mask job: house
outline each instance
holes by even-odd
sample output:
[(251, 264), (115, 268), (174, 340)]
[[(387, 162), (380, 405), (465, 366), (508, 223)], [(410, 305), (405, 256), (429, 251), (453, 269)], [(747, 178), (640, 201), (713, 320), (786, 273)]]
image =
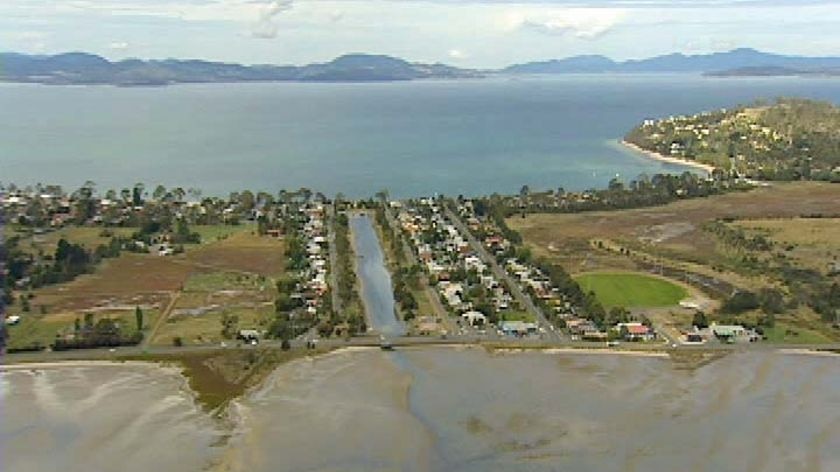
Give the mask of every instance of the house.
[(520, 337), (536, 333), (538, 329), (536, 324), (522, 321), (502, 321), (499, 325), (499, 330), (503, 335)]
[(478, 311), (472, 311), (465, 312), (461, 316), (462, 320), (466, 321), (469, 325), (474, 326), (484, 326), (487, 320), (485, 315)]
[(742, 325), (724, 325), (712, 324), (709, 328), (713, 335), (720, 340), (726, 342), (733, 342), (740, 338), (747, 336), (747, 331)]
[(249, 344), (258, 344), (260, 335), (258, 331), (253, 329), (240, 329), (237, 335), (237, 339)]
[(638, 322), (631, 322), (627, 323), (619, 323), (615, 326), (623, 338), (628, 341), (649, 341), (655, 339), (655, 332), (650, 327)]

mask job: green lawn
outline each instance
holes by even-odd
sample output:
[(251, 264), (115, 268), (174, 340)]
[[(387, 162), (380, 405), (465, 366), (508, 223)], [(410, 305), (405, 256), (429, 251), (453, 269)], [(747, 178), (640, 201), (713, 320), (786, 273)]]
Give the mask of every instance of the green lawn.
[(773, 328), (765, 328), (764, 333), (768, 342), (779, 343), (809, 344), (826, 343), (833, 341), (827, 336), (819, 332), (810, 329), (792, 325), (778, 321)]
[(580, 275), (574, 278), (585, 292), (593, 291), (600, 302), (606, 307), (622, 306), (627, 308), (638, 307), (660, 307), (676, 305), (688, 295), (685, 288), (662, 279), (638, 273), (623, 272), (617, 273), (600, 272)]
[(256, 225), (251, 224), (229, 225), (217, 224), (219, 225), (196, 225), (190, 226), (190, 231), (198, 233), (200, 235), (202, 244), (209, 243), (220, 240), (225, 239), (230, 236), (237, 233), (247, 231), (256, 231)]
[(521, 311), (503, 311), (498, 314), (500, 321), (513, 321), (534, 322), (536, 321), (533, 315), (527, 312)]

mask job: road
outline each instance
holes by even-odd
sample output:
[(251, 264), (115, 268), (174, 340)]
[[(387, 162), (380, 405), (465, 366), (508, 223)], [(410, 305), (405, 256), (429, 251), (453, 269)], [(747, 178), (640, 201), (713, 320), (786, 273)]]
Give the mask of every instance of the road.
[(166, 321), (170, 315), (176, 304), (181, 292), (179, 291), (171, 292), (171, 299), (169, 303), (160, 314), (149, 332), (145, 334), (144, 338), (141, 344), (142, 347), (146, 348), (153, 339), (160, 328)]
[(540, 308), (534, 304), (532, 299), (522, 291), (518, 283), (498, 264), (496, 260), (471, 233), (467, 227), (460, 218), (448, 207), (444, 205), (445, 212), (448, 218), (457, 229), (467, 240), (473, 249), (484, 262), (488, 265), (495, 276), (500, 280), (505, 281), (513, 296), (519, 303), (523, 307), (536, 318), (541, 326), (546, 328), (546, 336), (553, 341), (563, 341), (567, 337), (558, 330), (553, 329), (553, 325), (550, 324)]
[[(674, 347), (664, 343), (623, 343), (617, 346), (609, 346), (605, 343), (598, 343), (578, 341), (557, 341), (551, 342), (534, 338), (517, 339), (513, 338), (494, 338), (471, 335), (442, 337), (405, 336), (392, 338), (388, 340), (394, 348), (406, 347), (484, 345), (492, 347), (513, 349), (522, 348), (541, 348), (653, 352), (729, 352), (791, 350), (816, 350), (840, 352), (840, 343), (824, 344), (772, 344), (763, 342), (734, 344), (711, 343), (702, 345), (678, 345)], [(240, 348), (251, 349), (259, 348), (282, 349), (279, 341), (272, 340), (263, 342), (256, 346), (241, 346), (235, 342), (225, 346), (217, 344), (207, 344), (178, 347), (172, 346), (152, 346), (147, 348), (141, 346), (63, 351), (59, 352), (45, 351), (8, 354), (0, 356), (0, 370), (3, 365), (39, 362), (107, 360), (119, 361), (128, 358), (151, 356), (176, 356), (182, 354), (214, 352)], [(325, 348), (361, 347), (381, 347), (381, 339), (377, 336), (361, 336), (348, 339), (339, 338), (319, 340), (318, 345)], [(292, 349), (305, 349), (307, 339), (296, 339), (290, 343)]]
[[(424, 288), (427, 297), (434, 311), (434, 315), (442, 321), (446, 326), (449, 333), (454, 332), (455, 328), (454, 324), (445, 309), (438, 293), (429, 283), (427, 277), (423, 276), (420, 282)], [(385, 215), (389, 226), (392, 228), (394, 236), (400, 238), (400, 245), (403, 251), (405, 260), (412, 266), (419, 265), (416, 254), (415, 255), (410, 246), (405, 240), (403, 236), (398, 223), (387, 201), (383, 202)]]
[(332, 204), (327, 206), (327, 214), (328, 246), (330, 264), (329, 273), (329, 279), (331, 298), (333, 310), (343, 318), (341, 303), (338, 291), (337, 264), (337, 253), (335, 237), (335, 208)]

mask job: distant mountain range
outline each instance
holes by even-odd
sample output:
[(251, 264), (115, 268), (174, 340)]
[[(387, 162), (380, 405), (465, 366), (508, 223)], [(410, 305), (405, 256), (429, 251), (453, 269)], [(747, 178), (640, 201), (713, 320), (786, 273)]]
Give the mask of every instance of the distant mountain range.
[(147, 60), (133, 59), (111, 61), (96, 55), (76, 52), (49, 56), (11, 53), (0, 53), (0, 81), (51, 84), (107, 84), (123, 86), (150, 86), (183, 83), (245, 82), (362, 82), (473, 78), (499, 74), (636, 73), (699, 73), (714, 76), (822, 75), (840, 76), (840, 57), (808, 57), (779, 55), (743, 48), (727, 52), (697, 55), (670, 54), (641, 60), (615, 61), (600, 55), (583, 55), (562, 59), (518, 64), (499, 70), (484, 70), (464, 69), (442, 64), (414, 63), (386, 55), (350, 54), (341, 56), (329, 62), (301, 66), (247, 65), (196, 60)]
[(50, 56), (37, 56), (9, 53), (0, 53), (0, 81), (52, 84), (108, 84), (124, 86), (150, 86), (183, 83), (258, 82), (294, 81), (299, 82), (329, 82), (396, 81), (435, 78), (467, 78), (481, 76), (476, 72), (439, 64), (410, 63), (404, 60), (383, 55), (351, 54), (345, 55), (328, 62), (302, 66), (246, 65), (196, 60), (149, 60), (129, 59), (116, 62), (109, 61), (99, 56), (85, 53), (69, 53)]
[(748, 75), (749, 71), (759, 72), (763, 70), (765, 76), (773, 67), (788, 70), (807, 71), (840, 68), (840, 57), (816, 57), (788, 56), (761, 52), (747, 47), (726, 52), (698, 55), (671, 54), (640, 60), (632, 60), (617, 62), (603, 56), (577, 56), (565, 59), (519, 64), (508, 67), (503, 71), (511, 73), (546, 74), (581, 73), (702, 73), (710, 75), (719, 75), (731, 70), (740, 70), (742, 75)]

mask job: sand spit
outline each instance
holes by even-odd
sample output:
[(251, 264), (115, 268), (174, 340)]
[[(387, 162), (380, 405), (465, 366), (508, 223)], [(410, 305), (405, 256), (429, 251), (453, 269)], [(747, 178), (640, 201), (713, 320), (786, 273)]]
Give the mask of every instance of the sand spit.
[(715, 170), (714, 166), (709, 165), (690, 160), (677, 158), (663, 155), (652, 151), (646, 150), (636, 145), (623, 140), (622, 139), (621, 144), (630, 149), (649, 158), (660, 161), (675, 164), (687, 166), (699, 169), (711, 174), (711, 172)]

